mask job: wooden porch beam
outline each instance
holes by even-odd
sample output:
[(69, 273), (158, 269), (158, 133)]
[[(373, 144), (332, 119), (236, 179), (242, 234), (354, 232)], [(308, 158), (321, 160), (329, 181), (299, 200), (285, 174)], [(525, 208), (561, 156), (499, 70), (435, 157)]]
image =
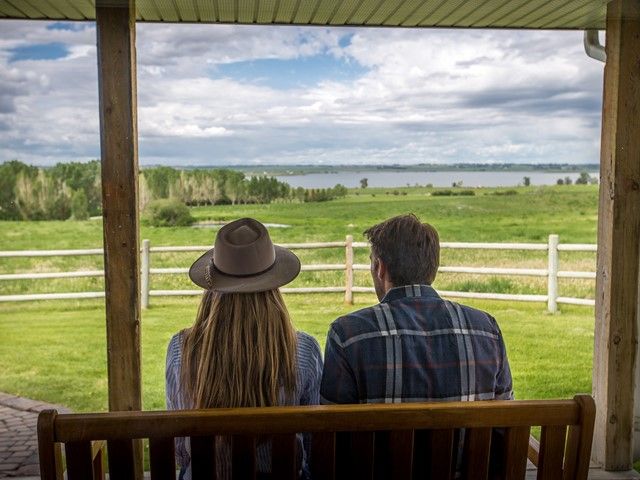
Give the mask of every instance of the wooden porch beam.
[(606, 54), (607, 58), (604, 75), (599, 204), (596, 311), (593, 386), (597, 409), (593, 454), (594, 460), (602, 464), (606, 470), (631, 470), (634, 423), (634, 393), (636, 354), (638, 346), (640, 245), (640, 0), (613, 0), (607, 8)]
[[(140, 325), (139, 234), (138, 191), (137, 107), (136, 96), (135, 5), (135, 0), (98, 0), (96, 6), (97, 44), (101, 139), (101, 158), (106, 314), (109, 410), (114, 411), (141, 410)], [(136, 447), (136, 478), (142, 478), (142, 457), (139, 441)]]

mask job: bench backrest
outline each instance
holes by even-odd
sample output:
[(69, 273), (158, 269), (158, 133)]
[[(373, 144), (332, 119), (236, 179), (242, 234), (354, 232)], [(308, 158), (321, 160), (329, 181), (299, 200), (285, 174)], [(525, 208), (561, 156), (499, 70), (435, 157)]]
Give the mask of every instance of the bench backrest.
[[(42, 480), (57, 479), (55, 447), (58, 442), (64, 444), (69, 480), (93, 478), (92, 440), (107, 440), (110, 478), (123, 479), (134, 478), (134, 439), (149, 439), (151, 479), (175, 479), (174, 437), (190, 437), (193, 478), (215, 479), (215, 456), (213, 450), (216, 435), (231, 436), (233, 478), (254, 478), (256, 439), (272, 438), (272, 479), (296, 479), (296, 432), (312, 432), (311, 466), (314, 479), (353, 478), (423, 478), (448, 479), (454, 477), (460, 429), (464, 428), (461, 465), (463, 478), (483, 479), (488, 477), (490, 452), (498, 449), (503, 461), (497, 477), (512, 479), (525, 478), (531, 426), (541, 426), (538, 461), (538, 479), (587, 479), (595, 413), (595, 403), (589, 395), (578, 395), (571, 400), (527, 401), (502, 401), (349, 405), (301, 407), (283, 407), (147, 412), (116, 412), (93, 414), (58, 414), (52, 410), (42, 412), (37, 422)], [(493, 427), (501, 427), (501, 444), (491, 446)]]

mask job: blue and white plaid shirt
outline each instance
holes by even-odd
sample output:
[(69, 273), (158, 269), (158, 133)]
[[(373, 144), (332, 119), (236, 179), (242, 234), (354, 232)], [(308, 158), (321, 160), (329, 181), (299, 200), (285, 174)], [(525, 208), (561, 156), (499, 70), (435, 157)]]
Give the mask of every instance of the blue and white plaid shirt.
[(322, 403), (382, 403), (513, 399), (512, 379), (503, 338), (495, 319), (485, 312), (442, 299), (429, 285), (409, 285), (390, 289), (379, 304), (351, 313), (334, 321), (329, 329), (325, 352), (324, 365), (320, 394)]

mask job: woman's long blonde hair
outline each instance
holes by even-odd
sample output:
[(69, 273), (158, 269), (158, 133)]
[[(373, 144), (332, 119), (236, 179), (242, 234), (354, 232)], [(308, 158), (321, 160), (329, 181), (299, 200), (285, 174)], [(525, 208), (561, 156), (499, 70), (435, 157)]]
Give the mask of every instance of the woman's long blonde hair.
[(283, 299), (278, 289), (263, 292), (247, 293), (222, 293), (207, 291), (203, 295), (194, 325), (184, 332), (181, 373), (181, 381), (186, 402), (194, 408), (239, 407), (273, 406), (293, 396), (296, 388), (296, 335)]

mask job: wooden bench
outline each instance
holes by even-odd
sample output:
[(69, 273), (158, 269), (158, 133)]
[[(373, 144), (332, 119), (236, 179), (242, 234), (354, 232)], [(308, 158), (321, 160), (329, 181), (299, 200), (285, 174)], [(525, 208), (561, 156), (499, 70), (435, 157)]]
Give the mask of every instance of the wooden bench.
[[(38, 418), (38, 437), (42, 480), (60, 480), (60, 460), (56, 454), (56, 444), (64, 443), (68, 480), (94, 478), (93, 440), (106, 440), (111, 479), (134, 479), (134, 439), (149, 439), (151, 480), (175, 479), (174, 437), (190, 437), (194, 479), (215, 478), (215, 457), (212, 453), (215, 435), (231, 435), (233, 478), (255, 478), (255, 438), (272, 438), (272, 479), (297, 479), (295, 432), (312, 432), (311, 466), (314, 479), (352, 478), (357, 479), (389, 478), (406, 479), (418, 478), (449, 479), (455, 473), (458, 444), (462, 443), (462, 478), (473, 479), (488, 478), (490, 451), (502, 456), (501, 468), (496, 473), (497, 478), (520, 479), (525, 477), (528, 455), (538, 466), (537, 479), (587, 479), (595, 413), (595, 403), (589, 395), (578, 395), (572, 400), (381, 404), (198, 410), (178, 411), (117, 412), (90, 414), (58, 414), (53, 410), (43, 411)], [(530, 451), (529, 440), (531, 426), (540, 426), (539, 453)], [(491, 447), (492, 427), (500, 427), (502, 442)], [(464, 442), (456, 442), (461, 428), (465, 428)]]

